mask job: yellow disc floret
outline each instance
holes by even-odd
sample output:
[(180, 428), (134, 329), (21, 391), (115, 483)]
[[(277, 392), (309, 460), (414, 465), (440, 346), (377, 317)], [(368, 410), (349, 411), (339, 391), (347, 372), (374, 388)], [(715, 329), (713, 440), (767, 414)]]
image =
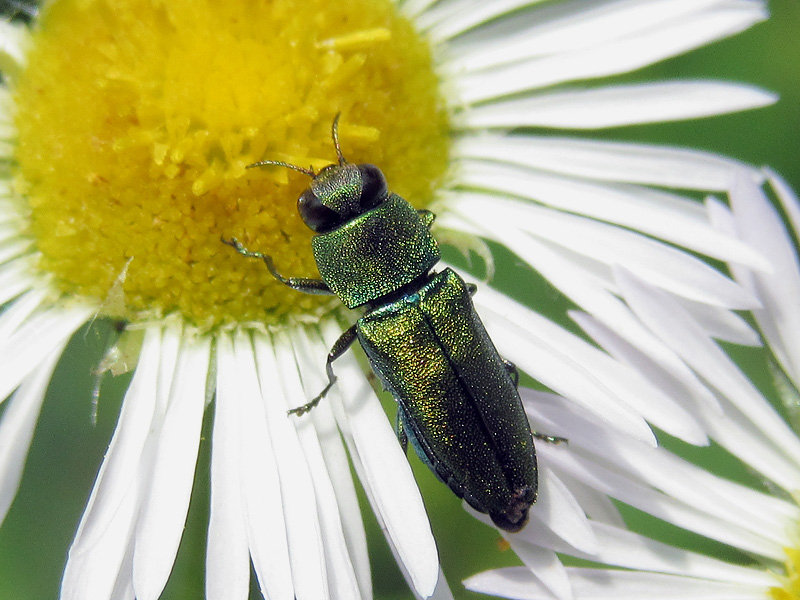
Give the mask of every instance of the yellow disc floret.
[(48, 4), (36, 28), (27, 66), (14, 85), (19, 133), (17, 186), (31, 207), (31, 230), (42, 256), (40, 265), (64, 292), (94, 299), (101, 310), (132, 320), (178, 312), (187, 322), (205, 329), (250, 322), (279, 323), (291, 315), (319, 313), (324, 299), (299, 294), (276, 283), (262, 263), (243, 258), (219, 240), (236, 236), (250, 249), (272, 255), (279, 271), (287, 276), (316, 277), (308, 231), (297, 214), (295, 200), (310, 180), (301, 174), (278, 168), (245, 170), (247, 164), (268, 158), (317, 169), (336, 161), (329, 127), (339, 111), (341, 148), (350, 162), (374, 162), (384, 171), (392, 189), (419, 207), (430, 199), (447, 166), (448, 125), (427, 45), (389, 0), (226, 0), (56, 0)]

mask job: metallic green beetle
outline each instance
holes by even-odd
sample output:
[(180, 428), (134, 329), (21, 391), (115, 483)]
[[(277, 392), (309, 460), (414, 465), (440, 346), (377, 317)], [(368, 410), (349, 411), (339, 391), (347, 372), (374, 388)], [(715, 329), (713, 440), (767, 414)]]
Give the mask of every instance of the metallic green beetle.
[(309, 403), (289, 412), (300, 415), (315, 407), (336, 380), (331, 364), (358, 339), (380, 381), (398, 402), (396, 432), (405, 451), (409, 440), (423, 462), (456, 494), (480, 512), (487, 513), (498, 527), (513, 533), (523, 528), (537, 495), (537, 466), (533, 435), (555, 442), (559, 439), (532, 434), (517, 390), (518, 374), (514, 365), (500, 357), (473, 307), (471, 296), (476, 290), (449, 268), (438, 273), (430, 271), (440, 259), (438, 246), (429, 229), (435, 217), (430, 211), (416, 210), (400, 196), (389, 192), (382, 172), (372, 164), (349, 164), (341, 154), (335, 117), (331, 133), (339, 161), (318, 172), (278, 161), (263, 161), (249, 166), (280, 165), (311, 176), (311, 186), (298, 199), (298, 209), (306, 225), (318, 234), (312, 238), (312, 248), (322, 279), (286, 278), (278, 273), (270, 256), (246, 250), (235, 238), (223, 241), (245, 256), (263, 259), (272, 275), (284, 285), (305, 293), (337, 295), (348, 308), (365, 307), (366, 313), (338, 339), (327, 357), (328, 385)]

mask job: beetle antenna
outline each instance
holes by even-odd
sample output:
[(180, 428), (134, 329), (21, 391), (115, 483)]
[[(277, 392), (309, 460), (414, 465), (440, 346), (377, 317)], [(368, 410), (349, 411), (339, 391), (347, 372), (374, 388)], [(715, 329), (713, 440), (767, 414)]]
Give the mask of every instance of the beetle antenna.
[(342, 112), (338, 112), (334, 118), (332, 125), (332, 136), (334, 145), (337, 155), (340, 167), (348, 163), (347, 162), (342, 153), (339, 142), (338, 129), (338, 123)]
[(308, 169), (292, 164), (281, 161), (266, 160), (247, 165), (245, 168), (248, 169), (262, 166), (273, 165), (285, 167), (302, 173), (316, 179), (317, 174), (312, 169)]

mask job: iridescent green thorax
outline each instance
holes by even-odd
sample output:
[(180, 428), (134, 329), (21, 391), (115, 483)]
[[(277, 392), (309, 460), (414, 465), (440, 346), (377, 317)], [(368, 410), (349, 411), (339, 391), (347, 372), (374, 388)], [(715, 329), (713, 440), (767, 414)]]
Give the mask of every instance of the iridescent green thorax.
[(333, 231), (315, 236), (312, 240), (313, 252), (322, 278), (341, 299), (348, 308), (354, 308), (387, 295), (425, 274), (439, 261), (440, 255), (437, 243), (428, 230), (425, 221), (407, 201), (395, 194), (391, 194), (387, 200), (375, 208), (359, 216)]

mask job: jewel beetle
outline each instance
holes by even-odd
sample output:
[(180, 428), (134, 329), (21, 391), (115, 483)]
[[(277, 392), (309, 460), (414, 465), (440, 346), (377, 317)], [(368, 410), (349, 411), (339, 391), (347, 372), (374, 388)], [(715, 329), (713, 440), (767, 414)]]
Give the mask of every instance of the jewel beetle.
[(361, 307), (366, 311), (336, 342), (328, 354), (326, 365), (328, 383), (321, 393), (308, 403), (289, 412), (300, 416), (318, 404), (336, 380), (332, 364), (358, 339), (378, 379), (397, 402), (396, 433), (405, 452), (409, 441), (420, 458), (453, 492), (479, 511), (488, 514), (496, 526), (512, 533), (521, 530), (527, 522), (529, 509), (537, 498), (537, 466), (534, 436), (555, 442), (562, 440), (531, 432), (517, 388), (519, 377), (515, 366), (498, 354), (470, 300), (477, 288), (448, 268), (432, 271), (440, 257), (437, 243), (429, 230), (435, 218), (430, 211), (414, 209), (405, 199), (389, 191), (384, 175), (376, 165), (347, 163), (338, 144), (338, 114), (332, 124), (332, 138), (339, 162), (315, 171), (279, 161), (261, 161), (248, 167), (275, 165), (293, 169), (311, 177), (310, 186), (298, 197), (298, 210), (305, 224), (315, 232), (311, 246), (322, 279), (283, 277), (269, 255), (249, 251), (235, 238), (221, 240), (247, 257), (262, 259), (273, 276), (283, 284), (298, 291), (313, 294), (336, 294), (349, 309)]

